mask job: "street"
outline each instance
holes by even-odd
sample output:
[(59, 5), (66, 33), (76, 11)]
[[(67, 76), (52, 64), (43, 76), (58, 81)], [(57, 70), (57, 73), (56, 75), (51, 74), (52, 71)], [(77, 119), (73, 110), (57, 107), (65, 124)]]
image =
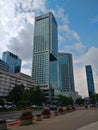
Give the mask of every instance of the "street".
[[(14, 111), (16, 112), (13, 111), (11, 112), (4, 112), (0, 113), (0, 119), (4, 119), (8, 122), (11, 122), (17, 120), (20, 115), (21, 115), (22, 111), (16, 111), (18, 112)], [(34, 115), (38, 113), (40, 113), (40, 111), (34, 111), (36, 110), (32, 111), (32, 115)]]
[(44, 120), (39, 122), (35, 122), (31, 125), (25, 126), (16, 126), (12, 128), (9, 129), (13, 130), (26, 130), (26, 129), (30, 130), (34, 129), (35, 130), (40, 130), (38, 129), (43, 130), (76, 130), (84, 126), (94, 122), (98, 121), (98, 109), (96, 110), (81, 110), (65, 114), (66, 115), (62, 115), (48, 119), (42, 119)]

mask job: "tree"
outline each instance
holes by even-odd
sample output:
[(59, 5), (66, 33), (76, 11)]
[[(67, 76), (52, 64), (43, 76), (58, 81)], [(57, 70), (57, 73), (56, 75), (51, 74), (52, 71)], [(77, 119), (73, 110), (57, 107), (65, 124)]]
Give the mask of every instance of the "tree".
[(41, 91), (39, 86), (37, 86), (35, 90), (35, 96), (34, 103), (37, 105), (42, 105), (43, 103), (44, 101), (45, 103), (45, 97), (42, 91)]
[(98, 94), (94, 94), (90, 99), (93, 104), (94, 104), (98, 103)]
[(67, 97), (67, 105), (73, 105), (73, 101), (72, 97)]
[(42, 105), (43, 103), (44, 101), (45, 103), (45, 98), (42, 92), (39, 87), (40, 86), (36, 86), (36, 88), (32, 88), (25, 90), (22, 96), (21, 105), (24, 106), (38, 105)]
[(0, 98), (0, 105), (3, 106), (4, 106), (4, 102), (3, 98)]
[(66, 106), (66, 97), (61, 95), (58, 96), (58, 101), (60, 105), (65, 106)]
[(74, 104), (73, 103), (73, 99), (70, 97), (68, 97), (60, 95), (58, 97), (58, 101), (60, 105), (65, 106)]
[(84, 99), (78, 98), (77, 98), (75, 102), (75, 103), (79, 105), (84, 104)]
[(15, 86), (9, 93), (6, 99), (7, 101), (14, 102), (15, 104), (19, 103), (17, 102), (21, 100), (24, 89), (24, 86), (22, 85), (15, 85)]
[(22, 106), (31, 106), (33, 101), (34, 95), (34, 88), (32, 88), (24, 90), (21, 101), (18, 103)]

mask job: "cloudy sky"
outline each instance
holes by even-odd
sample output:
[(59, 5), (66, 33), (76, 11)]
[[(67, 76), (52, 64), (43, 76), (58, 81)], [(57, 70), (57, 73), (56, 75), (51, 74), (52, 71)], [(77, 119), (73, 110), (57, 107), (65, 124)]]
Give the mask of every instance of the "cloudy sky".
[(31, 75), (32, 56), (33, 40), (34, 18), (34, 17), (50, 11), (52, 11), (55, 17), (58, 24), (58, 32), (59, 50), (61, 53), (61, 51), (74, 54), (73, 55), (74, 75), (75, 83), (75, 87), (78, 92), (83, 96), (88, 96), (85, 69), (85, 65), (89, 65), (88, 64), (92, 65), (94, 79), (96, 92), (98, 93), (98, 59), (98, 6), (98, 0), (0, 0), (0, 58), (2, 58), (2, 52), (9, 50), (19, 56), (22, 60), (22, 72)]

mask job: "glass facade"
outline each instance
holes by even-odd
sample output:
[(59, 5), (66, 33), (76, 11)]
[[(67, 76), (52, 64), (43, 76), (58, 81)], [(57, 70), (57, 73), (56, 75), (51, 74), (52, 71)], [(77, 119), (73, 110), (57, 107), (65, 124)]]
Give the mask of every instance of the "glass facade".
[(50, 52), (54, 57), (55, 58), (56, 57), (57, 59), (58, 53), (58, 44), (57, 46), (58, 42), (58, 37), (57, 24), (54, 18), (54, 16), (53, 18), (51, 14), (50, 19), (51, 19), (50, 22), (50, 33), (51, 31), (50, 36)]
[(57, 60), (53, 61), (50, 61), (50, 86), (55, 89), (56, 88), (58, 88), (58, 84), (57, 81), (58, 83), (58, 79), (57, 68), (58, 68), (57, 64)]
[(50, 87), (52, 88), (57, 86), (57, 58), (58, 46), (57, 29), (57, 24), (53, 15), (51, 12), (48, 13), (35, 18), (34, 38), (33, 53), (32, 73), (32, 80), (37, 84), (41, 86), (44, 86), (50, 88)]
[(75, 87), (74, 89), (74, 80), (73, 69), (72, 54), (64, 53), (59, 53), (59, 89), (65, 91), (74, 91)]
[(20, 72), (21, 68), (21, 59), (16, 55), (8, 51), (7, 51), (3, 53), (2, 60), (9, 65), (9, 72), (14, 73)]
[(32, 75), (33, 81), (37, 84), (41, 85), (45, 84), (43, 85), (48, 84), (49, 84), (49, 57), (48, 53), (43, 53), (39, 54), (33, 55), (33, 62)]
[(49, 51), (49, 18), (47, 17), (43, 19), (39, 19), (35, 18), (35, 24), (34, 39), (34, 51), (33, 49), (34, 53), (39, 53), (47, 51)]
[(91, 65), (87, 65), (86, 67), (86, 71), (87, 81), (88, 89), (89, 97), (92, 97), (95, 93), (94, 83), (93, 78), (93, 74), (92, 70)]

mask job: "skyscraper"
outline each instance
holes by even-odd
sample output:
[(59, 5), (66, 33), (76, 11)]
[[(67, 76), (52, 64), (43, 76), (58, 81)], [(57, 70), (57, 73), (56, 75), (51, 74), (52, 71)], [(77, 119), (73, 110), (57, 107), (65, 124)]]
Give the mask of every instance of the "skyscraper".
[(65, 91), (68, 92), (66, 91), (72, 92), (70, 91), (74, 92), (75, 91), (74, 82), (73, 67), (72, 54), (66, 53), (59, 53), (59, 60), (58, 58), (59, 62), (59, 89), (63, 91)]
[(86, 72), (87, 82), (88, 88), (88, 92), (90, 99), (95, 93), (94, 82), (93, 78), (93, 74), (91, 65), (86, 65)]
[[(51, 89), (57, 87), (57, 66), (58, 48), (58, 37), (57, 24), (55, 19), (52, 13), (50, 12), (48, 13), (35, 18), (34, 38), (33, 55), (32, 73), (32, 80), (37, 84), (43, 89), (49, 89), (50, 92)], [(49, 91), (49, 97), (51, 96), (51, 94)]]
[(21, 68), (21, 59), (16, 55), (8, 51), (7, 51), (3, 53), (2, 60), (9, 65), (9, 72), (14, 73), (20, 72)]

